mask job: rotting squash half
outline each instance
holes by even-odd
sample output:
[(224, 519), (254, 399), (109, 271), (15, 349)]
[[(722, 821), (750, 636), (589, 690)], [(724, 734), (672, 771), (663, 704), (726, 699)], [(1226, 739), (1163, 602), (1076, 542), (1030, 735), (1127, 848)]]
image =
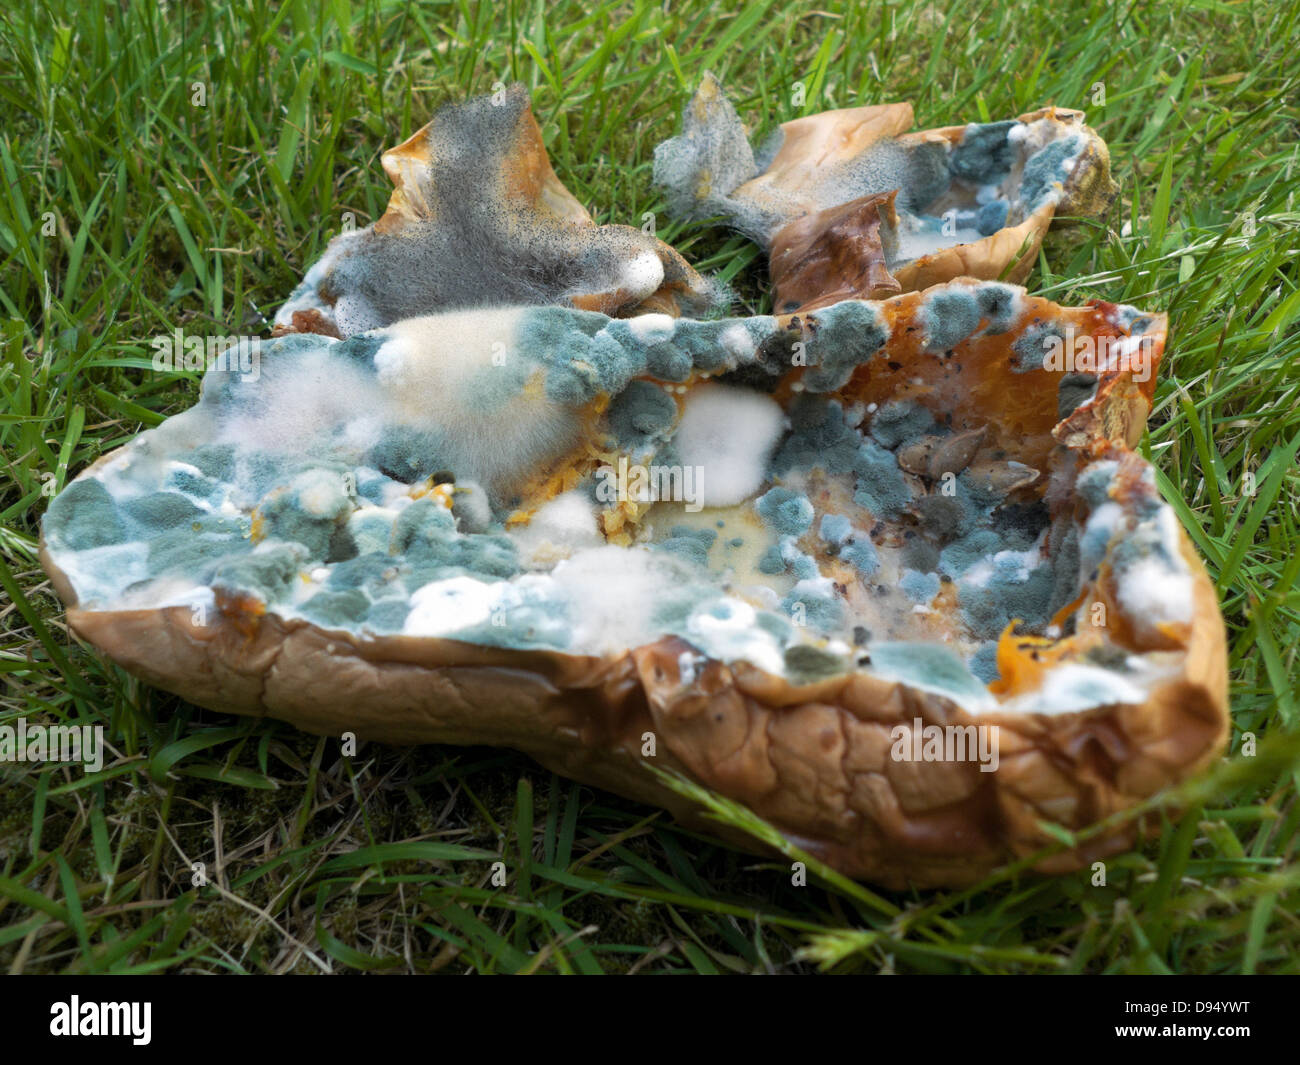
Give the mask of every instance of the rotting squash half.
[(1084, 112), (1050, 106), (1012, 119), (912, 132), (912, 105), (897, 103), (828, 111), (785, 122), (757, 152), (750, 145), (739, 117), (714, 78), (707, 74), (683, 114), (682, 133), (655, 148), (655, 175), (676, 217), (702, 219), (719, 216), (767, 250), (775, 308), (784, 313), (814, 309), (852, 298), (883, 298), (965, 276), (1020, 283), (1028, 276), (1050, 224), (1058, 217), (1095, 217), (1104, 214), (1119, 191), (1110, 175), (1108, 146), (1084, 123)]
[[(54, 499), (43, 523), (42, 559), (77, 633), (144, 680), (216, 710), (278, 717), (310, 731), (388, 741), (509, 745), (556, 771), (699, 820), (698, 812), (647, 770), (643, 735), (655, 736), (654, 765), (677, 770), (745, 805), (842, 871), (892, 887), (965, 884), (1052, 841), (1041, 822), (1081, 829), (1205, 767), (1221, 753), (1227, 736), (1225, 635), (1213, 587), (1135, 446), (1146, 421), (1166, 320), (1106, 302), (1065, 309), (1006, 284), (965, 279), (880, 302), (846, 301), (794, 315), (700, 321), (650, 313), (626, 321), (572, 308), (521, 306), (414, 318), (343, 340), (298, 334), (263, 343), (257, 379), (210, 371), (199, 404), (95, 463)], [(930, 728), (995, 735), (989, 758), (927, 758)], [(1058, 873), (1132, 845), (1133, 824), (1039, 865)]]

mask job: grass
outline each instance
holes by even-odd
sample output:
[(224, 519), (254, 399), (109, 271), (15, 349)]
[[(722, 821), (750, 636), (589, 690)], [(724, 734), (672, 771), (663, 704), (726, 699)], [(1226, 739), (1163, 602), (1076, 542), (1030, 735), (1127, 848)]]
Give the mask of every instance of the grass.
[[(1298, 648), (1300, 644), (1300, 365), (1297, 183), (1299, 0), (1036, 4), (1021, 0), (799, 5), (758, 0), (730, 14), (713, 2), (396, 3), (379, 0), (231, 4), (19, 0), (0, 13), (0, 578), (0, 718), (105, 725), (112, 752), (101, 772), (17, 762), (0, 767), (0, 964), (11, 972), (732, 971), (1267, 973), (1300, 971)], [(39, 520), (50, 495), (91, 461), (196, 401), (197, 378), (151, 373), (149, 339), (178, 327), (256, 333), (351, 211), (360, 226), (381, 213), (388, 193), (376, 156), (419, 126), (439, 103), (516, 78), (528, 84), (557, 172), (600, 221), (632, 222), (659, 211), (659, 233), (701, 268), (734, 283), (749, 311), (767, 310), (764, 270), (755, 247), (718, 229), (668, 224), (650, 180), (652, 146), (675, 130), (680, 107), (704, 70), (719, 75), (754, 132), (822, 108), (910, 98), (922, 127), (1017, 114), (1047, 102), (1082, 107), (1110, 145), (1122, 194), (1110, 217), (1052, 237), (1031, 286), (1061, 303), (1103, 298), (1171, 312), (1171, 341), (1144, 450), (1217, 583), (1230, 633), (1233, 751), (1207, 776), (1134, 812), (1162, 827), (1150, 844), (1109, 862), (1104, 887), (1087, 873), (1044, 880), (1012, 866), (968, 891), (885, 895), (810, 863), (807, 886), (791, 884), (790, 860), (757, 860), (675, 827), (661, 814), (552, 776), (511, 751), (366, 746), (354, 757), (275, 722), (241, 721), (190, 706), (108, 665), (70, 637), (35, 555)], [(743, 811), (710, 797), (716, 816), (767, 832)]]

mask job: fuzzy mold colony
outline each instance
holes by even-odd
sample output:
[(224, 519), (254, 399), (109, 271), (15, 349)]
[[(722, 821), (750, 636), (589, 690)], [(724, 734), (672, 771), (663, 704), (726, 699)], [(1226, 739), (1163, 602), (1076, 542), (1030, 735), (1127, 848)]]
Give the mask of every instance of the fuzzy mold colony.
[(699, 276), (672, 248), (635, 227), (597, 224), (554, 174), (523, 86), (515, 85), (495, 96), (476, 98), (442, 108), (428, 125), (381, 157), (385, 172), (396, 187), (384, 215), (371, 226), (345, 232), (334, 238), (275, 316), (275, 333), (310, 332), (343, 338), (405, 319), (444, 310), (486, 306), (559, 304), (618, 315), (707, 311), (723, 297), (721, 288)]
[[(1025, 352), (1062, 333), (1161, 343), (1163, 320), (1108, 304), (1065, 310), (1004, 284), (962, 282), (880, 303), (849, 301), (802, 316), (699, 321), (652, 313), (625, 320), (569, 308), (514, 307), (418, 317), (342, 339), (298, 334), (263, 343), (257, 380), (211, 371), (199, 404), (96, 464), (53, 501), (44, 526), (45, 546), (84, 612), (180, 607), (249, 624), (265, 614), (359, 637), (443, 638), (489, 647), (613, 656), (673, 636), (702, 659), (744, 664), (794, 682), (862, 670), (938, 693), (974, 713), (1030, 701), (1045, 713), (1142, 698), (1191, 620), (1191, 580), (1172, 513), (1157, 497), (1146, 465), (1123, 449), (1125, 403), (1144, 416), (1146, 397), (1124, 369), (1107, 369), (1072, 384)], [(1071, 661), (1069, 676), (1030, 671), (1019, 660), (1026, 640), (1040, 640)], [(1057, 439), (1103, 421), (1119, 435), (1080, 449)], [(1114, 611), (1123, 623), (1091, 624), (1095, 603)]]

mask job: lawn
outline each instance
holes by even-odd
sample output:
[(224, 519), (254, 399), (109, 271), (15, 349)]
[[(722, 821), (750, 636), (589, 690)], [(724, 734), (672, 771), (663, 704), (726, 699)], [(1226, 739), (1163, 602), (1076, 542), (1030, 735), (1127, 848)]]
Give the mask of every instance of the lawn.
[[(20, 762), (0, 765), (0, 965), (10, 972), (727, 971), (1258, 973), (1300, 972), (1300, 662), (1300, 309), (1299, 0), (1037, 4), (1023, 0), (863, 3), (604, 3), (190, 2), (18, 0), (0, 13), (0, 718), (106, 726), (111, 751), (101, 771)], [(1012, 867), (963, 892), (881, 893), (810, 863), (807, 885), (792, 884), (793, 859), (756, 859), (674, 826), (664, 814), (561, 779), (507, 750), (366, 746), (348, 759), (333, 741), (197, 708), (139, 682), (73, 639), (35, 553), (48, 498), (94, 459), (196, 402), (199, 375), (153, 372), (150, 339), (175, 330), (258, 334), (333, 234), (381, 214), (389, 192), (377, 155), (421, 126), (439, 104), (516, 79), (528, 86), (557, 173), (599, 221), (638, 224), (655, 211), (659, 235), (738, 292), (737, 314), (770, 310), (759, 249), (718, 227), (671, 224), (651, 180), (652, 146), (676, 131), (681, 107), (704, 71), (718, 75), (753, 133), (825, 108), (910, 99), (921, 128), (1013, 116), (1047, 103), (1081, 108), (1109, 144), (1121, 195), (1107, 219), (1053, 235), (1028, 286), (1064, 305), (1099, 297), (1171, 314), (1170, 342), (1143, 451), (1217, 583), (1229, 632), (1234, 730), (1230, 753), (1207, 775), (1132, 812), (1157, 827), (1150, 844), (1108, 862), (1103, 885), (1089, 871), (1049, 880)], [(747, 824), (744, 814), (718, 803), (717, 815)]]

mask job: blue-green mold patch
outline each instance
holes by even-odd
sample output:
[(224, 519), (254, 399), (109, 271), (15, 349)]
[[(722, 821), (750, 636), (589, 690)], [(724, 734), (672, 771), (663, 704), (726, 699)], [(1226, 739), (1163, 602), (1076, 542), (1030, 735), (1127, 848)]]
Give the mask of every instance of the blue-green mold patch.
[(989, 684), (999, 679), (1000, 673), (997, 663), (997, 641), (989, 640), (980, 644), (979, 648), (968, 660), (969, 669), (975, 676), (985, 684)]
[(676, 402), (662, 387), (650, 381), (634, 380), (614, 398), (607, 413), (607, 422), (618, 443), (630, 451), (638, 451), (666, 439), (676, 419), (678, 411)]
[(852, 470), (857, 451), (862, 441), (861, 434), (847, 424), (840, 401), (805, 394), (797, 397), (788, 410), (791, 429), (775, 453), (771, 466), (772, 472), (779, 476), (793, 469), (804, 470), (820, 468), (830, 473), (846, 473)]
[(880, 566), (879, 557), (874, 545), (865, 533), (857, 532), (853, 538), (841, 548), (839, 557), (851, 564), (859, 573), (862, 578), (869, 578), (875, 575)]
[(813, 580), (799, 583), (781, 602), (781, 610), (796, 622), (822, 632), (831, 632), (843, 626), (845, 615), (844, 604), (840, 599), (814, 586), (817, 582)]
[(294, 586), (304, 560), (303, 550), (298, 545), (285, 543), (268, 543), (260, 545), (258, 549), (240, 557), (224, 559), (215, 569), (210, 583), (215, 588), (234, 593), (252, 594), (270, 603), (287, 596)]
[(1067, 162), (1083, 150), (1085, 143), (1084, 137), (1079, 133), (1053, 141), (1029, 157), (1025, 164), (1020, 186), (1020, 193), (1027, 215), (1039, 207), (1053, 194), (1055, 185), (1062, 183), (1068, 178)]
[(1013, 160), (1013, 147), (1008, 138), (1009, 131), (1018, 124), (1014, 119), (988, 123), (967, 125), (962, 139), (953, 149), (949, 157), (949, 169), (953, 176), (970, 183), (980, 185), (995, 184), (1008, 174)]
[(989, 321), (984, 332), (993, 335), (1004, 333), (1011, 328), (1018, 316), (1018, 306), (1020, 290), (1009, 285), (993, 282), (980, 284), (975, 293), (980, 314)]
[(928, 296), (923, 305), (927, 350), (933, 352), (950, 350), (970, 336), (978, 327), (981, 316), (981, 310), (975, 289), (958, 285), (948, 285)]
[(949, 648), (934, 644), (909, 642), (878, 642), (870, 646), (870, 661), (872, 671), (915, 687), (948, 695), (959, 701), (986, 706), (992, 700), (983, 684), (971, 671), (963, 660)]
[(894, 454), (870, 439), (860, 447), (855, 458), (854, 471), (856, 476), (854, 501), (877, 517), (891, 518), (900, 514), (911, 501), (911, 493)]
[(80, 478), (69, 485), (51, 501), (44, 522), (47, 535), (75, 552), (121, 543), (126, 538), (126, 529), (112, 497), (101, 482), (93, 478)]
[(871, 418), (869, 434), (883, 447), (893, 449), (929, 431), (934, 425), (933, 415), (927, 408), (913, 400), (891, 400), (881, 405)]
[(818, 323), (817, 332), (807, 346), (810, 367), (802, 378), (803, 385), (809, 392), (829, 392), (845, 386), (856, 368), (877, 354), (889, 338), (889, 331), (879, 310), (870, 303), (849, 300), (815, 312)]
[(821, 539), (837, 547), (845, 542), (852, 533), (852, 525), (849, 518), (839, 514), (828, 513), (823, 515), (818, 530)]
[(758, 499), (755, 505), (757, 513), (764, 522), (782, 535), (798, 537), (808, 530), (814, 517), (814, 509), (808, 498), (787, 488), (778, 487), (770, 490)]
[(1035, 322), (1025, 328), (1012, 344), (1015, 361), (1012, 367), (1013, 372), (1023, 373), (1043, 369), (1046, 357), (1054, 346), (1064, 342), (1064, 337), (1061, 331), (1055, 324)]
[(970, 572), (958, 582), (959, 600), (963, 617), (971, 633), (982, 640), (996, 638), (1012, 620), (1017, 620), (1030, 630), (1041, 630), (1049, 620), (1055, 581), (1052, 566), (1047, 563), (1031, 566), (1016, 552), (1002, 551), (992, 557), (990, 564), (991, 572), (981, 570), (978, 580)]
[(130, 520), (150, 530), (168, 529), (190, 524), (206, 513), (187, 496), (178, 492), (157, 491), (148, 493), (126, 500), (121, 507), (122, 514)]
[(913, 569), (906, 569), (899, 582), (899, 587), (908, 598), (917, 604), (928, 604), (938, 595), (940, 588), (940, 576), (936, 573), (923, 573)]

